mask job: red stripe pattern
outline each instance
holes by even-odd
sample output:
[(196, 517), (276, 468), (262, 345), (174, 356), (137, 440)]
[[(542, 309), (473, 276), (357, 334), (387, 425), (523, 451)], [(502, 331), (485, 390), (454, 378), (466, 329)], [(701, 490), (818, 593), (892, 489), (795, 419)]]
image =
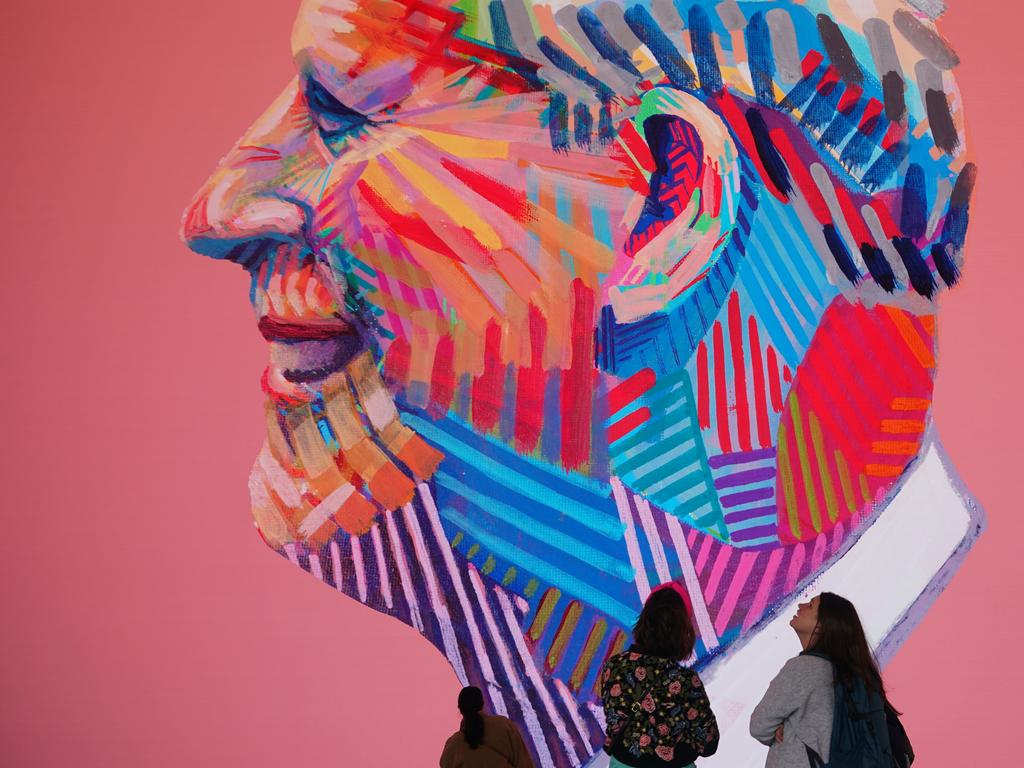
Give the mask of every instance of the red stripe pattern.
[(778, 432), (779, 471), (777, 493), (780, 538), (784, 541), (807, 541), (869, 510), (888, 493), (920, 449), (933, 390), (934, 358), (934, 319), (879, 305), (870, 309), (837, 296), (826, 311), (792, 385)]
[(698, 422), (706, 441), (717, 439), (719, 449), (724, 453), (736, 451), (747, 452), (757, 448), (770, 448), (773, 444), (773, 423), (783, 408), (783, 383), (777, 354), (773, 346), (762, 343), (762, 333), (755, 315), (745, 313), (738, 293), (734, 292), (728, 298), (725, 319), (716, 321), (711, 330), (711, 348), (702, 340), (697, 347), (693, 372), (696, 390)]

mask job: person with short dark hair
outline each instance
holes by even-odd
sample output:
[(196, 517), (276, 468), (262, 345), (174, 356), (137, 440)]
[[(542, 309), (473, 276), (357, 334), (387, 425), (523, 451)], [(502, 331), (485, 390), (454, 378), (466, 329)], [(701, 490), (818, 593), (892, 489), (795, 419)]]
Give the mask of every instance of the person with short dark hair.
[(514, 723), (504, 716), (483, 714), (484, 700), (482, 690), (474, 685), (462, 688), (458, 698), (458, 708), (462, 716), (461, 728), (447, 740), (440, 759), (440, 768), (534, 768), (534, 763), (521, 735)]
[(831, 754), (832, 733), (836, 711), (836, 690), (841, 691), (844, 707), (848, 701), (859, 712), (862, 719), (873, 712), (877, 717), (875, 742), (879, 751), (888, 752), (889, 744), (885, 718), (888, 705), (881, 675), (855, 607), (849, 600), (828, 591), (800, 604), (790, 623), (800, 640), (803, 651), (784, 665), (751, 715), (750, 732), (754, 738), (769, 746), (766, 768), (800, 768), (827, 763), (836, 756)]
[(712, 755), (717, 750), (719, 738), (717, 722), (699, 675), (681, 663), (692, 656), (696, 638), (688, 607), (688, 596), (680, 585), (670, 582), (652, 590), (633, 629), (634, 643), (625, 652), (609, 658), (601, 674), (601, 693), (606, 721), (605, 751), (611, 755), (610, 766), (677, 768), (691, 766), (698, 757)]

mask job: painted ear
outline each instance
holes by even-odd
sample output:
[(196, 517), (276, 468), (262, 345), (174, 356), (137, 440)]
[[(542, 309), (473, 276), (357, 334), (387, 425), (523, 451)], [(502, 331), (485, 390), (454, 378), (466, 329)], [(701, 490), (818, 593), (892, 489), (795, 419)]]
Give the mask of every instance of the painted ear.
[(735, 225), (740, 193), (739, 158), (730, 134), (722, 119), (693, 95), (671, 88), (655, 88), (645, 94), (638, 112), (633, 120), (636, 131), (645, 137), (654, 168), (649, 177), (649, 195), (638, 198), (627, 216), (635, 223), (624, 248), (631, 264), (610, 291), (610, 301), (618, 322), (630, 322), (664, 309), (670, 302), (703, 277), (725, 245)]

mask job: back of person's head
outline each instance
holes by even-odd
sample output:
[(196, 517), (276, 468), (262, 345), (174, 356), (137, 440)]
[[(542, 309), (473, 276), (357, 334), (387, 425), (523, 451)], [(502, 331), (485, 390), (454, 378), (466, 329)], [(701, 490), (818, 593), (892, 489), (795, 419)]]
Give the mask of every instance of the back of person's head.
[(462, 689), (458, 698), (458, 708), (463, 717), (460, 730), (471, 749), (477, 748), (482, 741), (484, 733), (484, 722), (481, 712), (484, 705), (483, 695), (481, 689), (475, 686), (467, 686)]
[(819, 599), (817, 620), (818, 627), (808, 649), (827, 656), (833, 663), (837, 680), (849, 684), (858, 679), (862, 680), (868, 689), (884, 695), (884, 688), (877, 664), (869, 646), (861, 621), (855, 607), (849, 600), (830, 592), (822, 592)]
[(633, 630), (633, 635), (636, 648), (642, 653), (678, 661), (688, 658), (693, 651), (696, 637), (686, 604), (680, 594), (673, 588), (660, 588), (652, 592), (645, 603)]

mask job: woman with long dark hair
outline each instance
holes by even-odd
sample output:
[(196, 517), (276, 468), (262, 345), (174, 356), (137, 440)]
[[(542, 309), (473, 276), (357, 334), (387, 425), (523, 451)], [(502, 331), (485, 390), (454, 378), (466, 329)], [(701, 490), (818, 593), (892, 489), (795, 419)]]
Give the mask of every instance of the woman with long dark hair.
[(468, 685), (459, 693), (458, 708), (462, 716), (460, 729), (447, 740), (440, 761), (440, 768), (534, 768), (534, 763), (519, 731), (508, 718), (483, 713), (484, 699), (480, 688)]
[[(889, 743), (885, 717), (887, 704), (883, 681), (856, 610), (851, 601), (829, 592), (824, 592), (799, 606), (790, 622), (804, 650), (782, 668), (751, 715), (750, 735), (769, 746), (766, 768), (803, 768), (828, 763), (831, 757), (834, 715), (843, 715), (837, 720), (845, 726), (856, 713), (861, 736), (851, 730), (842, 748), (873, 750), (887, 766)], [(837, 700), (844, 710), (836, 713)]]
[(633, 630), (634, 643), (625, 652), (611, 657), (605, 664), (601, 679), (601, 692), (606, 722), (605, 751), (611, 755), (610, 766), (677, 768), (691, 766), (698, 757), (712, 755), (717, 750), (719, 735), (717, 723), (699, 675), (681, 663), (692, 655), (696, 638), (688, 607), (688, 595), (680, 585), (670, 582), (655, 589), (648, 597)]

